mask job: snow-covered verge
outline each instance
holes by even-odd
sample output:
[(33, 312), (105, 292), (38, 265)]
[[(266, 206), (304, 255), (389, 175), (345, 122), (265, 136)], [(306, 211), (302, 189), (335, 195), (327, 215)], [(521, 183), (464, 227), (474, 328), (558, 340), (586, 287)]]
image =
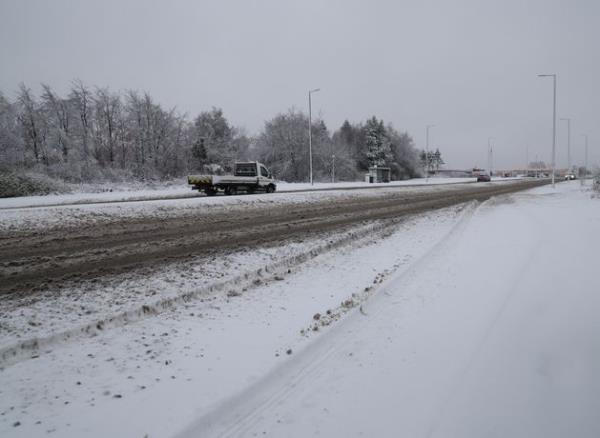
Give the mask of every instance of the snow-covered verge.
[(79, 186), (71, 187), (73, 191), (69, 193), (55, 194), (35, 196), (26, 196), (0, 199), (0, 208), (16, 208), (79, 204), (130, 201), (160, 199), (180, 198), (188, 196), (193, 197), (198, 195), (197, 192), (193, 192), (190, 187), (181, 183), (165, 186), (139, 187), (121, 188), (107, 188), (105, 191), (95, 187), (91, 188), (88, 186)]
[(408, 219), (394, 233), (376, 234), (373, 242), (359, 241), (324, 252), (287, 272), (269, 273), (252, 287), (220, 290), (164, 309), (157, 315), (66, 342), (58, 342), (38, 355), (0, 370), (0, 436), (10, 436), (102, 436), (364, 436), (599, 436), (600, 383), (595, 375), (599, 361), (600, 282), (594, 257), (600, 244), (600, 201), (575, 181), (496, 198), (478, 207), (452, 208)]
[(18, 173), (10, 171), (0, 170), (0, 199), (20, 196), (25, 197), (35, 195), (48, 195), (52, 193), (61, 193), (68, 190), (65, 184), (44, 175), (30, 172)]

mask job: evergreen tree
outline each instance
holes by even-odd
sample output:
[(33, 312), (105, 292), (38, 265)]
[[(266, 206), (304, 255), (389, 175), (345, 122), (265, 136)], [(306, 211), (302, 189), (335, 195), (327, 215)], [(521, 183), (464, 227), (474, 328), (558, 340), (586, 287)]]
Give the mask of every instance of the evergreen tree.
[(192, 149), (192, 156), (195, 162), (195, 168), (201, 170), (203, 165), (206, 164), (207, 154), (204, 142), (204, 138), (200, 138), (193, 144)]
[(200, 138), (204, 138), (204, 145), (208, 160), (212, 164), (218, 164), (227, 170), (231, 170), (231, 166), (237, 158), (233, 143), (234, 129), (230, 125), (223, 113), (222, 109), (213, 107), (211, 111), (202, 112), (195, 120), (196, 135)]
[(438, 172), (440, 167), (445, 164), (440, 151), (436, 147), (436, 151), (433, 154), (432, 160), (432, 164), (435, 169), (436, 172)]
[(386, 133), (390, 142), (391, 158), (391, 175), (393, 179), (400, 180), (414, 177), (418, 175), (418, 156), (414, 146), (413, 140), (407, 132), (401, 133), (396, 130), (391, 123), (386, 126)]
[[(436, 167), (436, 154), (431, 151), (424, 152), (426, 151), (421, 151), (419, 158), (420, 158), (420, 162), (426, 174), (431, 174)], [(441, 153), (440, 158), (441, 160)]]
[(350, 124), (348, 120), (345, 120), (337, 133), (336, 132), (337, 139), (340, 143), (348, 145), (354, 145), (356, 142), (357, 133), (355, 128)]
[(365, 126), (366, 139), (367, 157), (370, 166), (385, 166), (390, 159), (391, 155), (390, 144), (389, 140), (386, 135), (386, 131), (384, 126), (383, 121), (378, 121), (374, 115), (372, 118), (368, 120)]

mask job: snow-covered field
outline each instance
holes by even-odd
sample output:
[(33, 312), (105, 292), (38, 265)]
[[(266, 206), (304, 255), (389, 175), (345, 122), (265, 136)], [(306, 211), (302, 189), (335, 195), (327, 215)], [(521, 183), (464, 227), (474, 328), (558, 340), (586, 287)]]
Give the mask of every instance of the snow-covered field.
[[(600, 436), (600, 382), (595, 375), (600, 364), (600, 280), (594, 255), (600, 246), (600, 201), (576, 181), (495, 198), (483, 204), (470, 204), (420, 215), (391, 226), (355, 231), (354, 237), (343, 234), (321, 236), (285, 249), (271, 248), (253, 265), (247, 265), (241, 253), (219, 261), (223, 272), (242, 274), (245, 268), (254, 273), (242, 281), (176, 301), (144, 317), (81, 333), (65, 340), (57, 337), (32, 353), (34, 357), (4, 362), (0, 375), (0, 436), (157, 436), (412, 436), (521, 436)], [(11, 333), (2, 332), (3, 346), (17, 340), (17, 330), (41, 338), (77, 327), (86, 317), (67, 319), (75, 304), (48, 297), (36, 304), (2, 303), (0, 329), (11, 326)], [(169, 266), (170, 272), (158, 272), (111, 287), (134, 288), (145, 301), (150, 284), (160, 296), (170, 297), (173, 291), (224, 280), (218, 273), (181, 264)], [(89, 306), (109, 318), (114, 309), (95, 291), (80, 296), (77, 305)], [(34, 322), (54, 319), (54, 324), (29, 324)], [(310, 257), (294, 257), (318, 248)], [(288, 258), (290, 263), (268, 264)]]

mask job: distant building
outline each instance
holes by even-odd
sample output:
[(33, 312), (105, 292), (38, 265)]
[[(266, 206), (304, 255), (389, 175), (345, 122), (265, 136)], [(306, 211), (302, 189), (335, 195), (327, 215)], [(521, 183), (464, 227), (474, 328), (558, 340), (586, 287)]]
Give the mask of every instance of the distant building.
[(388, 167), (382, 167), (374, 166), (369, 168), (369, 172), (366, 176), (366, 182), (373, 183), (386, 183), (390, 182), (391, 178), (391, 169)]
[(436, 172), (437, 177), (438, 176), (449, 177), (468, 177), (472, 176), (472, 172), (468, 170), (452, 169), (441, 169)]

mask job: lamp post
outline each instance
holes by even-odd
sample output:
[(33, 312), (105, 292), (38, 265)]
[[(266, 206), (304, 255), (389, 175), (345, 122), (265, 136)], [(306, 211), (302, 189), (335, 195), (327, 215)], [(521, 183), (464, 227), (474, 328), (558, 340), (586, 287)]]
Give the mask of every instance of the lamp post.
[(494, 138), (492, 137), (488, 137), (488, 170), (490, 175), (490, 179), (492, 176), (492, 149), (491, 140)]
[(426, 150), (425, 148), (426, 154), (426, 159), (425, 163), (426, 167), (426, 182), (428, 182), (429, 174), (429, 129), (436, 126), (432, 124), (428, 124), (430, 125), (426, 125)]
[(310, 180), (310, 184), (313, 185), (313, 171), (312, 148), (312, 117), (311, 98), (311, 94), (320, 91), (318, 87), (317, 89), (313, 89), (308, 91), (309, 111), (309, 164)]
[(539, 74), (538, 77), (553, 77), (553, 128), (552, 151), (552, 187), (555, 188), (555, 159), (556, 137), (556, 88), (557, 74)]
[(567, 123), (567, 137), (568, 135), (567, 144), (568, 149), (567, 152), (567, 157), (568, 167), (567, 172), (570, 173), (571, 171), (571, 119), (569, 118), (560, 118), (561, 121), (566, 121)]
[(586, 134), (581, 135), (584, 137), (585, 141), (585, 152), (584, 171), (584, 177), (583, 179), (580, 175), (580, 184), (584, 186), (584, 178), (587, 177), (588, 171), (587, 166), (588, 168), (588, 135)]
[(332, 154), (332, 183), (336, 182), (335, 181), (335, 154)]

